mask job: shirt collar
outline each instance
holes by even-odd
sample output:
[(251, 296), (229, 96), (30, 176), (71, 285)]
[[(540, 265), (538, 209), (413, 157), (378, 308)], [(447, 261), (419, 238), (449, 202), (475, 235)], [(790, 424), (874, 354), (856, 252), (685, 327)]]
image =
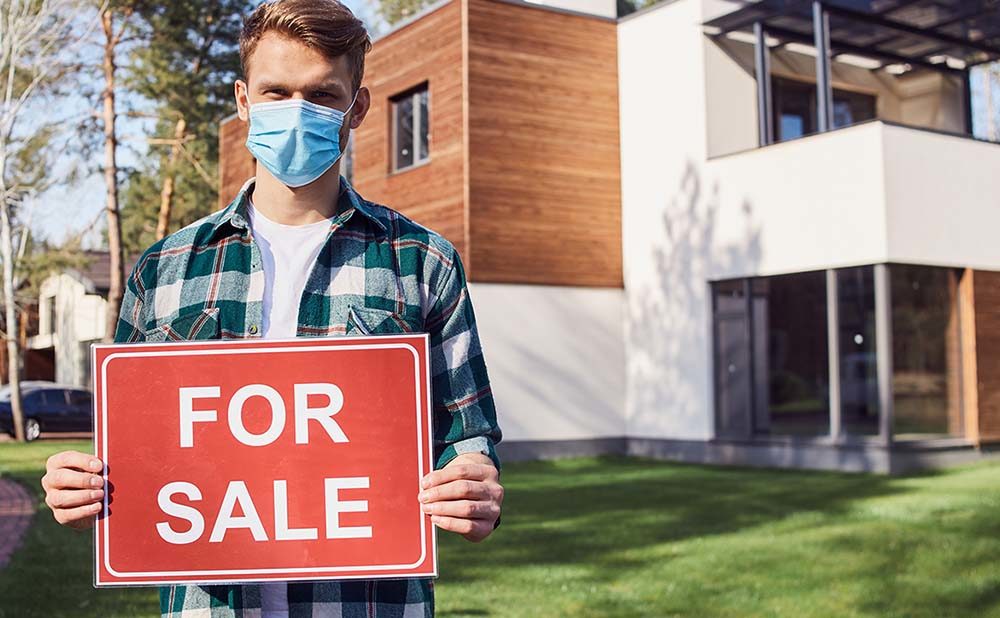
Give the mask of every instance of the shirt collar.
[[(220, 214), (212, 229), (213, 236), (226, 225), (241, 230), (249, 230), (249, 221), (248, 212), (249, 198), (256, 179), (251, 177), (242, 187), (236, 197)], [(338, 216), (349, 211), (356, 211), (373, 223), (377, 230), (384, 233), (387, 229), (386, 224), (374, 214), (367, 201), (360, 197), (346, 178), (340, 175), (340, 182), (337, 212)], [(346, 222), (351, 217), (350, 213), (342, 222)]]

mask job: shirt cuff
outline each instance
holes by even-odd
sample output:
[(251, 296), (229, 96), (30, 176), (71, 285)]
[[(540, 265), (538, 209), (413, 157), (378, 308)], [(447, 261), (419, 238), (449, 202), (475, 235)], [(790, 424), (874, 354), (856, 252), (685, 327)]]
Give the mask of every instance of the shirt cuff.
[(449, 463), (459, 455), (471, 453), (479, 453), (485, 455), (490, 458), (497, 470), (501, 468), (499, 459), (496, 452), (493, 440), (485, 436), (477, 436), (453, 443), (447, 446), (438, 458), (436, 468), (441, 469)]

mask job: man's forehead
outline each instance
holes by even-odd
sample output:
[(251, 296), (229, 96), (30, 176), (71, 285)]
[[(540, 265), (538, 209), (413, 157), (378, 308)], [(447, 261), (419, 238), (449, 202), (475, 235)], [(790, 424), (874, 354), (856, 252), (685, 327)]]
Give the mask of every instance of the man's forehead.
[[(247, 69), (251, 83), (289, 86), (337, 88), (347, 91), (350, 80), (350, 72), (346, 56), (329, 58), (316, 49), (310, 47), (300, 41), (275, 33), (266, 33), (261, 39), (248, 60)], [(289, 70), (289, 66), (295, 66), (294, 72)]]

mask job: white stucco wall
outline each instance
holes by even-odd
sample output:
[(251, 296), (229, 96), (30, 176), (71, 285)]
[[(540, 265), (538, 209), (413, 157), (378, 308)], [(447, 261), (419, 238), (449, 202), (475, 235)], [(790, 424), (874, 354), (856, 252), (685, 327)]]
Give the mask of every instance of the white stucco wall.
[(713, 213), (712, 252), (707, 274), (709, 281), (755, 274), (763, 275), (883, 262), (888, 258), (882, 137), (884, 124), (870, 123), (707, 161), (703, 167), (704, 179), (713, 188), (708, 200)]
[(1000, 270), (1000, 244), (997, 240), (997, 232), (1000, 228), (1000, 145), (886, 125), (883, 129), (887, 218), (888, 250), (890, 261)]
[[(29, 341), (29, 346), (36, 348), (54, 348), (55, 358), (55, 380), (60, 383), (83, 386), (89, 386), (89, 342), (100, 340), (104, 336), (106, 300), (99, 295), (87, 293), (87, 289), (79, 279), (67, 273), (51, 275), (40, 284), (39, 326), (40, 334)], [(54, 301), (56, 306), (56, 324), (49, 324), (49, 303)]]
[[(706, 111), (701, 1), (679, 0), (619, 23), (619, 57), (623, 242), (623, 259), (626, 294), (626, 425), (629, 436), (710, 439), (713, 429), (711, 410), (707, 280), (710, 272), (717, 221), (712, 205), (713, 185), (703, 176), (706, 153)], [(734, 245), (730, 254), (734, 260), (746, 249)]]
[(624, 298), (622, 290), (550, 286), (471, 283), (470, 290), (504, 440), (569, 440), (625, 436), (625, 425), (623, 411), (625, 395), (624, 328)]

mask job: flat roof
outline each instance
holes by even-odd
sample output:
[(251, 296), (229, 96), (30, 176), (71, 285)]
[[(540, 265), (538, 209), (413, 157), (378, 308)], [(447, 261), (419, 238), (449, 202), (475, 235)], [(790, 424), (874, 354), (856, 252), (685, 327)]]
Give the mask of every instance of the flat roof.
[[(972, 66), (1000, 59), (1000, 4), (995, 0), (826, 0), (822, 3), (829, 13), (831, 49), (834, 54), (863, 55), (881, 60), (885, 64), (905, 63), (944, 70), (963, 70)], [(755, 23), (762, 23), (770, 36), (784, 44), (790, 42), (810, 43), (813, 38), (812, 0), (751, 0), (746, 6), (706, 22), (704, 26), (710, 35), (717, 36), (736, 31), (751, 32)]]

